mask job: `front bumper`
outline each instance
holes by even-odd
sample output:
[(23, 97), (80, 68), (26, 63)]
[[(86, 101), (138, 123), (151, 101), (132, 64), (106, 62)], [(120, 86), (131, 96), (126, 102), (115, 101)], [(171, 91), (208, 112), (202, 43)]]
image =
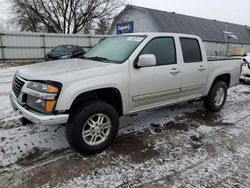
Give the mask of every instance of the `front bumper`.
[(21, 115), (31, 121), (38, 124), (48, 125), (59, 124), (63, 124), (67, 123), (69, 116), (68, 114), (51, 115), (47, 115), (31, 111), (27, 110), (26, 108), (22, 106), (18, 103), (16, 98), (12, 92), (10, 95), (10, 101), (12, 106), (14, 110), (18, 110)]

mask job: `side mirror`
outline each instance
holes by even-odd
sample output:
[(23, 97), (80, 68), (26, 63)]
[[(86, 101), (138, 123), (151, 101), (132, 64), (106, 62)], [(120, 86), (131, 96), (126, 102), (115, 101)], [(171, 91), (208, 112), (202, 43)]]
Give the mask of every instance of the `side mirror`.
[(139, 59), (137, 64), (139, 69), (141, 67), (146, 67), (155, 66), (156, 64), (156, 59), (155, 55), (151, 54), (145, 54), (140, 56), (139, 55)]

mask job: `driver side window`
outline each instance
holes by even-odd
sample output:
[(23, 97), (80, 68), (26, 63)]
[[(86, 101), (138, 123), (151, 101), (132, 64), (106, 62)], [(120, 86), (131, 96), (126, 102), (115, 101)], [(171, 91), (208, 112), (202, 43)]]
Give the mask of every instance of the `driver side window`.
[(140, 55), (147, 54), (151, 54), (155, 55), (156, 59), (156, 62), (157, 66), (163, 65), (176, 64), (176, 53), (174, 39), (170, 37), (159, 37), (161, 38), (156, 38), (150, 41), (142, 51), (141, 51)]

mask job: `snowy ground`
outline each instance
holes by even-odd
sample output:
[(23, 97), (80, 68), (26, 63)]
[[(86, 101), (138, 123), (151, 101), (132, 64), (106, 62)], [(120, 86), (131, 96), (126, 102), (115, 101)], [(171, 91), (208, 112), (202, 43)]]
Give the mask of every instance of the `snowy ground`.
[(133, 186), (150, 187), (249, 187), (250, 181), (250, 87), (246, 85), (240, 85), (229, 90), (227, 102), (221, 113), (212, 114), (205, 111), (201, 103), (183, 104), (142, 113), (132, 117), (125, 117), (120, 120), (121, 128), (118, 136), (111, 148), (98, 155), (87, 157), (81, 156), (70, 149), (65, 137), (65, 127), (61, 125), (47, 126), (32, 124), (22, 126), (18, 114), (11, 110), (8, 98), (12, 76), (16, 68), (0, 68), (0, 75), (0, 187), (129, 187)]

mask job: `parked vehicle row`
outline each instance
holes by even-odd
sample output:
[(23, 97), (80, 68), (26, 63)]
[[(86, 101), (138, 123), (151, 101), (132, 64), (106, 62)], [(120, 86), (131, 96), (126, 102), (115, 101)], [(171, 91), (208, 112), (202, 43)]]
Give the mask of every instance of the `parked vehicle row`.
[(238, 84), (242, 59), (214, 60), (208, 60), (202, 41), (199, 37), (191, 35), (164, 33), (139, 33), (141, 34), (124, 35), (112, 37), (106, 39), (91, 49), (80, 59), (72, 59), (29, 65), (18, 70), (15, 74), (10, 98), (13, 108), (18, 111), (26, 118), (36, 123), (45, 124), (66, 124), (66, 135), (71, 146), (79, 152), (88, 155), (100, 152), (110, 146), (119, 129), (119, 117), (136, 113), (142, 111), (161, 107), (192, 100), (202, 100), (206, 109), (212, 112), (218, 112), (224, 105), (227, 95), (227, 89)]

